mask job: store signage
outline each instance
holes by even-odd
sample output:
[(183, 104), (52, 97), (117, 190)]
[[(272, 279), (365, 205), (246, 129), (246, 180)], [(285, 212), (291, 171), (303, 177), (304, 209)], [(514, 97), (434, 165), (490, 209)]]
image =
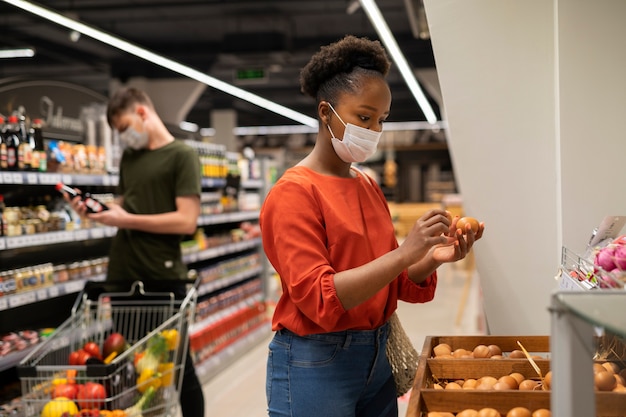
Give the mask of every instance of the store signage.
[(248, 84), (265, 83), (269, 80), (268, 75), (265, 69), (261, 68), (242, 68), (235, 71), (234, 77), (237, 84)]
[(24, 114), (31, 119), (38, 118), (42, 119), (48, 131), (52, 130), (76, 135), (82, 138), (85, 127), (85, 111), (95, 106), (102, 107), (106, 101), (106, 97), (82, 86), (60, 81), (38, 80), (18, 79), (13, 78), (0, 81), (0, 114), (7, 115), (23, 107)]

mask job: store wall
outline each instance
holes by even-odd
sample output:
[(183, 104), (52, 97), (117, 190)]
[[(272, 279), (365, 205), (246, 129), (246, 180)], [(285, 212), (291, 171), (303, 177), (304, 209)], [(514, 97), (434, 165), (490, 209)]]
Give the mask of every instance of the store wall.
[(617, 73), (624, 63), (623, 41), (626, 29), (617, 22), (625, 15), (622, 2), (606, 0), (589, 4), (581, 0), (553, 1), (535, 0), (523, 2), (508, 0), (424, 0), (449, 127), (448, 140), (456, 176), (467, 213), (487, 223), (485, 235), (475, 248), (477, 267), (482, 284), (485, 311), (490, 333), (498, 334), (548, 334), (550, 330), (548, 307), (550, 295), (556, 287), (554, 277), (560, 263), (560, 252), (563, 245), (580, 250), (580, 242), (586, 242), (592, 229), (607, 214), (624, 214), (626, 194), (598, 187), (594, 161), (599, 172), (618, 166), (626, 153), (626, 144), (617, 122), (625, 111), (624, 78)]
[(563, 242), (565, 246), (579, 253), (584, 252), (591, 232), (606, 215), (626, 215), (626, 193), (623, 183), (626, 154), (626, 26), (626, 2), (617, 0), (598, 0), (591, 2), (583, 0), (560, 0), (559, 5), (559, 68), (560, 144), (562, 167)]

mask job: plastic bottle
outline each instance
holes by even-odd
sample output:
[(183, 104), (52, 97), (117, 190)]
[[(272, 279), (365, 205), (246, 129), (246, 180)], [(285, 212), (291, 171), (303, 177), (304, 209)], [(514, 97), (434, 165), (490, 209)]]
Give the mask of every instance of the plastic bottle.
[(67, 193), (73, 197), (79, 196), (84, 203), (86, 207), (88, 212), (93, 213), (98, 213), (109, 209), (106, 205), (91, 197), (90, 193), (81, 193), (70, 187), (62, 183), (57, 183), (56, 188), (58, 191)]

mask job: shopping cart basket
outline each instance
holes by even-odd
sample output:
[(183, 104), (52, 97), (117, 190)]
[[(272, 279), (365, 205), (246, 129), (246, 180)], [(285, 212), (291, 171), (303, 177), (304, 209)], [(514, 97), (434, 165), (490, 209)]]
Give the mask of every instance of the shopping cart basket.
[[(77, 408), (82, 415), (121, 417), (146, 416), (176, 416), (188, 346), (188, 326), (193, 319), (197, 298), (196, 285), (190, 282), (172, 281), (145, 282), (137, 281), (132, 283), (87, 282), (72, 308), (72, 315), (18, 365), (17, 370), (21, 382), (24, 416), (59, 417), (70, 417)], [(127, 349), (108, 362), (90, 359), (83, 365), (69, 365), (69, 354), (80, 349), (88, 342), (94, 342), (101, 346), (112, 333), (120, 333), (127, 341)], [(55, 396), (60, 392), (71, 392), (70, 401)], [(153, 359), (157, 357), (158, 361), (141, 361), (143, 357)]]

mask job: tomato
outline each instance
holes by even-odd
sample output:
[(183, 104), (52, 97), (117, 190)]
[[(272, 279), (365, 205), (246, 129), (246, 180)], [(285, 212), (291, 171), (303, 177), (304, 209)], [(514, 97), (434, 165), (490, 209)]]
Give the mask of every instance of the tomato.
[(57, 384), (54, 388), (51, 394), (51, 398), (65, 397), (73, 400), (76, 398), (77, 392), (77, 386), (73, 384)]
[(99, 359), (102, 359), (102, 357), (100, 349), (97, 343), (93, 342), (88, 342), (83, 346), (83, 350), (92, 356)]
[(78, 365), (85, 365), (87, 360), (92, 357), (92, 355), (88, 353), (83, 349), (80, 349), (77, 351), (78, 355), (77, 359), (78, 361)]
[(89, 409), (100, 408), (104, 403), (106, 396), (106, 391), (105, 387), (101, 384), (92, 382), (88, 382), (83, 385), (80, 385), (78, 391), (76, 398), (76, 402), (81, 409)]
[(78, 351), (74, 351), (70, 353), (69, 358), (69, 365), (79, 365), (79, 353)]

